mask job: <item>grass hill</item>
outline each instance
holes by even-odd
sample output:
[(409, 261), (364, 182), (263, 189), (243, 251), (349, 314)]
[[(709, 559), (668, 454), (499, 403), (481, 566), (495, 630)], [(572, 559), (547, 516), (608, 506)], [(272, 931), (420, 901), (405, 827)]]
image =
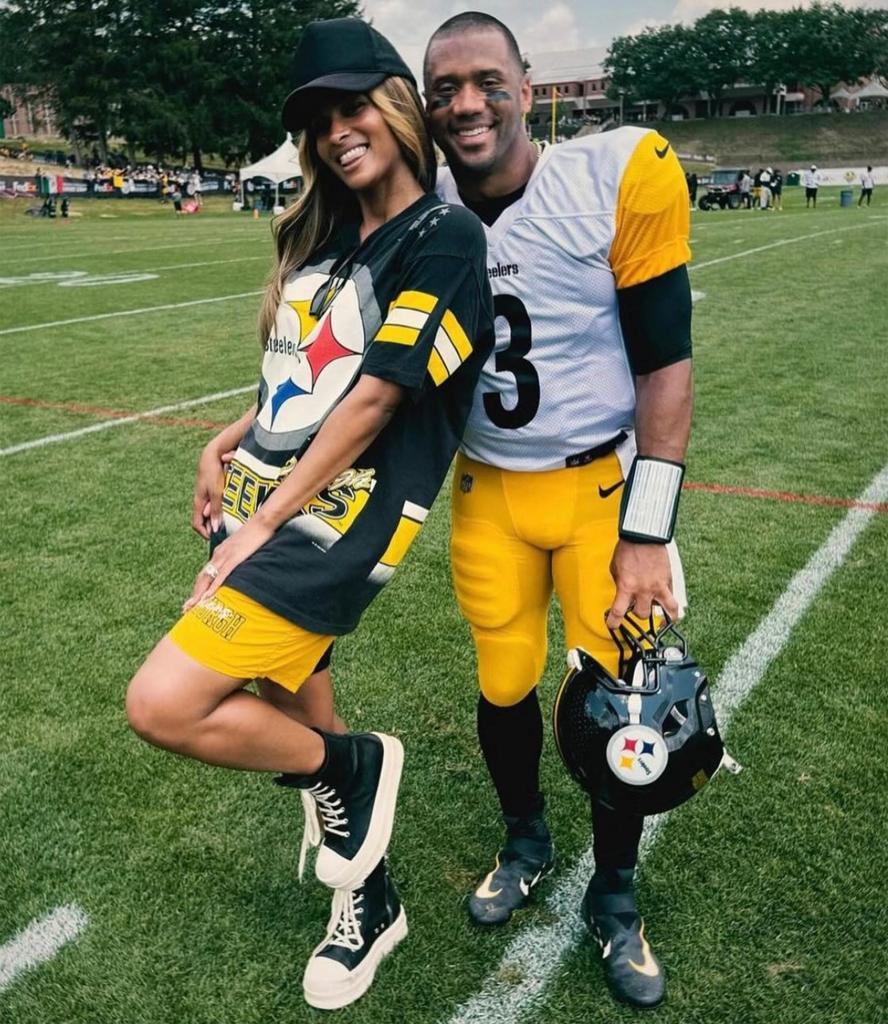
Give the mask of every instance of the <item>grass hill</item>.
[(713, 154), (718, 164), (732, 166), (804, 165), (813, 162), (821, 166), (835, 166), (888, 163), (888, 111), (872, 111), (855, 114), (808, 114), (772, 117), (702, 119), (683, 122), (668, 122), (658, 127), (679, 153)]

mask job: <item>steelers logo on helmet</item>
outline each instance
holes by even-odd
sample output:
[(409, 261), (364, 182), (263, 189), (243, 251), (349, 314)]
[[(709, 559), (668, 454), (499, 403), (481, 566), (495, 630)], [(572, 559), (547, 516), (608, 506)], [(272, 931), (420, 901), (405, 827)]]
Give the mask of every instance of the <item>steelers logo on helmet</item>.
[(669, 755), (663, 736), (652, 728), (641, 725), (630, 725), (620, 729), (612, 735), (607, 745), (606, 752), (607, 762), (611, 770), (618, 779), (632, 786), (643, 786), (654, 782), (661, 776), (667, 765)]
[(570, 651), (567, 671), (557, 695), (553, 713), (555, 739), (564, 764), (579, 784), (599, 803), (615, 810), (642, 815), (666, 812), (694, 796), (713, 777), (723, 762), (730, 767), (718, 730), (707, 680), (678, 629), (667, 619), (646, 625), (628, 617), (613, 637), (620, 649), (620, 671), (616, 676), (581, 647)]

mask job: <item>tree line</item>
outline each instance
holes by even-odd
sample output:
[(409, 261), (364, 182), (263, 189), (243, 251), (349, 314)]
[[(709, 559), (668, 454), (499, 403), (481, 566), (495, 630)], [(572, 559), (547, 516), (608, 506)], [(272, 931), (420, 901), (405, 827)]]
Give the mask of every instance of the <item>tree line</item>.
[(289, 85), (292, 55), (305, 25), (312, 20), (360, 14), (359, 4), (351, 0), (215, 0), (10, 0), (0, 3), (0, 83), (11, 83), (21, 94), (37, 92), (49, 98), (60, 131), (83, 156), (95, 152), (107, 164), (111, 140), (122, 139), (134, 163), (136, 150), (162, 161), (168, 158), (202, 168), (205, 154), (215, 154), (227, 163), (259, 158), (280, 143), (283, 133), (279, 112)]
[(710, 116), (719, 116), (725, 92), (739, 83), (761, 86), (770, 96), (788, 82), (818, 89), (825, 101), (837, 82), (854, 82), (861, 78), (883, 73), (888, 67), (888, 9), (844, 8), (840, 3), (815, 3), (807, 7), (752, 12), (736, 7), (712, 10), (691, 25), (670, 25), (646, 29), (638, 35), (615, 38), (603, 64), (611, 80), (608, 93), (614, 100), (622, 93), (626, 102), (659, 101), (667, 114), (681, 98), (706, 92)]
[[(261, 156), (280, 142), (279, 108), (288, 90), (291, 57), (304, 27), (310, 20), (361, 14), (356, 0), (93, 0), (0, 0), (0, 83), (11, 83), (24, 94), (35, 91), (50, 99), (61, 132), (83, 156), (95, 149), (101, 161), (108, 163), (109, 139), (122, 139), (133, 160), (137, 150), (160, 160), (171, 158), (202, 167), (204, 154), (213, 153), (228, 163)], [(719, 115), (724, 92), (739, 82), (761, 85), (769, 95), (782, 83), (797, 82), (819, 89), (825, 98), (833, 84), (883, 72), (888, 66), (888, 12), (821, 2), (784, 11), (713, 10), (690, 25), (663, 26), (613, 40), (605, 62), (612, 99), (622, 94), (627, 102), (660, 101), (667, 114), (682, 96), (706, 92), (710, 114)]]

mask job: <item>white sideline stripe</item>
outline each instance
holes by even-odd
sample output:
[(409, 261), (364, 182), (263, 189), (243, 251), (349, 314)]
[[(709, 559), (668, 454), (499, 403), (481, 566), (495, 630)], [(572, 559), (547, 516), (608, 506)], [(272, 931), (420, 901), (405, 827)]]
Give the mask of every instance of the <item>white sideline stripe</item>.
[(694, 271), (735, 259), (778, 247), (831, 234), (862, 229), (871, 226), (871, 221), (866, 223), (845, 227), (829, 229), (800, 236), (780, 240), (740, 252), (696, 264), (689, 264), (688, 271)]
[(0, 948), (0, 992), (8, 988), (19, 975), (51, 959), (64, 945), (73, 940), (85, 929), (89, 921), (87, 914), (76, 904), (62, 905), (42, 918), (31, 923)]
[[(448, 1024), (515, 1024), (537, 1001), (558, 970), (561, 960), (586, 932), (577, 910), (588, 880), (595, 867), (591, 844), (568, 874), (561, 878), (546, 904), (546, 910), (555, 916), (555, 922), (530, 928), (518, 934), (507, 947), (499, 964), (485, 981), (479, 993), (455, 1011)], [(875, 509), (854, 507), (832, 530), (826, 540), (791, 581), (760, 624), (725, 664), (713, 692), (722, 734), (726, 733), (733, 715), (763, 676), (788, 641), (792, 631), (836, 569), (840, 567), (859, 535), (876, 515)], [(858, 499), (862, 503), (880, 503), (888, 499), (888, 464), (873, 479)], [(640, 857), (644, 857), (655, 841), (668, 815), (662, 815), (649, 819), (641, 841)]]
[(0, 457), (68, 440), (157, 416), (206, 404), (256, 390), (256, 385), (251, 385), (212, 394), (149, 410), (127, 416), (99, 422), (73, 431), (46, 436), (11, 446), (0, 450)]
[(188, 307), (256, 296), (265, 293), (261, 290), (197, 300), (190, 300), (182, 302), (106, 313), (51, 322), (14, 327), (0, 330), (0, 335), (5, 335), (45, 329), (55, 327), (119, 317), (130, 316), (159, 311)]
[[(251, 256), (169, 265), (157, 267), (141, 268), (120, 271), (116, 276), (144, 274), (183, 269), (187, 269), (249, 261), (266, 260), (270, 262), (271, 256), (269, 255)], [(17, 287), (53, 284), (58, 284), (58, 281), (48, 281), (44, 278), (39, 278), (32, 280), (19, 280), (16, 285), (4, 286), (0, 281), (0, 287)], [(89, 272), (81, 271), (62, 271), (51, 272), (60, 274), (73, 273), (85, 274)], [(130, 283), (135, 279), (131, 278), (107, 283), (119, 283), (126, 284)]]
[[(188, 242), (182, 242), (138, 248), (127, 248), (116, 250), (101, 250), (93, 252), (78, 252), (73, 257), (79, 259), (100, 259), (110, 255), (131, 254), (178, 248), (195, 247), (211, 244), (231, 243), (235, 240), (238, 244), (268, 242), (266, 238), (242, 238), (236, 239), (228, 236), (219, 238), (204, 238)], [(73, 258), (71, 253), (27, 257), (13, 261), (19, 264), (31, 262), (43, 262), (51, 260), (68, 259)]]

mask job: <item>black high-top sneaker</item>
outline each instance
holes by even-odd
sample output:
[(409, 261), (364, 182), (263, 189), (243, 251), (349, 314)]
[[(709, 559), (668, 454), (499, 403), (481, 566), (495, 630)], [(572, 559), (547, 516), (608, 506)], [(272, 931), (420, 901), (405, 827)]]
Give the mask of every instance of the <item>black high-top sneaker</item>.
[(613, 996), (620, 1001), (639, 1008), (654, 1008), (665, 999), (665, 980), (661, 966), (653, 954), (645, 936), (644, 923), (638, 911), (632, 886), (633, 869), (618, 869), (593, 875), (583, 900), (581, 910), (584, 921), (602, 950), (602, 960), (606, 981)]
[(391, 835), (403, 761), (403, 747), (397, 738), (377, 733), (336, 735), (322, 733), (327, 749), (326, 763), (316, 775), (306, 776), (287, 773), (275, 779), (279, 784), (304, 790), (314, 799), (323, 832), (315, 867), (316, 877), (331, 888), (352, 889), (359, 885), (385, 854)]
[(528, 903), (533, 889), (551, 870), (554, 864), (554, 847), (541, 810), (531, 815), (523, 817), (503, 816), (507, 829), (506, 843), (497, 855), (494, 867), (470, 896), (468, 903), (470, 915), (476, 923), (486, 925), (506, 923), (515, 911)]
[(335, 890), (333, 897), (331, 914), (325, 937), (312, 953), (305, 970), (303, 981), (305, 999), (309, 1005), (322, 1009), (339, 1009), (358, 999), (371, 986), (378, 964), (407, 934), (406, 915), (382, 860), (361, 886), (353, 890)]

